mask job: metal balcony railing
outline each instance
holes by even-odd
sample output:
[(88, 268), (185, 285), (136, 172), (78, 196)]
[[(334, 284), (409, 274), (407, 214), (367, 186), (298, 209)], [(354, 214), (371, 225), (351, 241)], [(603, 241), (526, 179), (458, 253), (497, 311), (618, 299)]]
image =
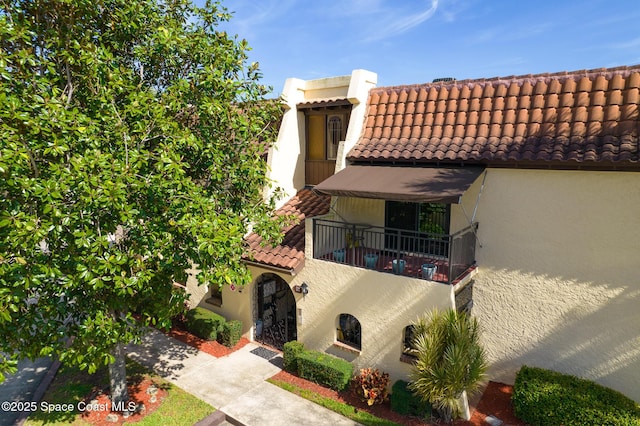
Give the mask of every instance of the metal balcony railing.
[(406, 276), (451, 284), (455, 283), (475, 265), (475, 251), (477, 222), (453, 234), (442, 234), (418, 232), (361, 224), (349, 223), (318, 218), (313, 218), (313, 258), (317, 259)]

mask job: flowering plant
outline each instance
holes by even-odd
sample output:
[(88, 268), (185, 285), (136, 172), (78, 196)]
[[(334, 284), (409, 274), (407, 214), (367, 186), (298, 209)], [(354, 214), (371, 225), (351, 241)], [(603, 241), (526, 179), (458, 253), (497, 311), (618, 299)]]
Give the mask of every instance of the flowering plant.
[(368, 369), (361, 369), (359, 375), (353, 377), (351, 383), (351, 388), (353, 393), (370, 406), (376, 404), (381, 404), (388, 399), (388, 393), (387, 389), (389, 384), (389, 377), (388, 373), (381, 372), (377, 369), (366, 368)]

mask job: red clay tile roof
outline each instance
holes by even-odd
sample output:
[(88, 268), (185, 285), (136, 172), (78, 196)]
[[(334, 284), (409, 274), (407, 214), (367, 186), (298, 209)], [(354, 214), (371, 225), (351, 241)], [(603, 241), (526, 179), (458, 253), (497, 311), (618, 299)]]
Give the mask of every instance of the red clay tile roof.
[(262, 239), (255, 233), (250, 234), (247, 238), (250, 254), (245, 259), (269, 266), (295, 271), (302, 263), (304, 259), (305, 237), (305, 228), (304, 219), (310, 217), (329, 213), (330, 196), (315, 193), (309, 189), (302, 189), (276, 212), (280, 215), (292, 215), (297, 218), (295, 224), (283, 230), (285, 235), (282, 243), (274, 247), (270, 246), (261, 246)]
[(372, 90), (369, 95), (368, 114), (361, 139), (348, 155), (350, 161), (432, 163), (477, 163), (496, 166), (536, 166), (579, 167), (604, 165), (611, 168), (639, 165), (638, 139), (640, 130), (640, 65), (626, 67), (488, 79), (445, 82), (409, 86), (383, 87)]

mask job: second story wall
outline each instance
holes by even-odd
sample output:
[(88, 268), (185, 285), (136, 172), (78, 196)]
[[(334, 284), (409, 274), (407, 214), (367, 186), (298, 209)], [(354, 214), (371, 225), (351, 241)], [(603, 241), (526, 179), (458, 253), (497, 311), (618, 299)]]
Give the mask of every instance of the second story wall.
[(350, 108), (349, 120), (344, 139), (340, 141), (330, 173), (340, 170), (346, 166), (345, 155), (356, 143), (362, 131), (369, 90), (374, 87), (377, 81), (377, 74), (364, 70), (354, 70), (351, 75), (313, 80), (304, 80), (292, 78), (287, 80), (282, 94), (286, 108), (276, 144), (270, 149), (268, 157), (269, 169), (269, 176), (273, 182), (272, 192), (277, 186), (285, 192), (277, 207), (279, 207), (306, 185), (305, 170), (307, 157), (307, 133), (305, 110), (328, 107), (341, 102)]

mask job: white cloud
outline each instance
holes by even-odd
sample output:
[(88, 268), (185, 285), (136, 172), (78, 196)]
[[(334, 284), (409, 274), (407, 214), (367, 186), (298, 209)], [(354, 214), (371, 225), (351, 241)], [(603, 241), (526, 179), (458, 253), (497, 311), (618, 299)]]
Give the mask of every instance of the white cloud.
[(365, 38), (365, 42), (377, 41), (395, 36), (405, 32), (421, 24), (431, 18), (435, 13), (438, 7), (439, 0), (428, 0), (429, 7), (416, 13), (399, 15), (398, 13), (394, 13), (391, 9), (380, 9), (379, 18), (372, 22), (372, 35)]
[(234, 16), (231, 21), (232, 25), (243, 38), (251, 38), (263, 28), (280, 19), (295, 5), (296, 0), (266, 0), (262, 1), (244, 0), (231, 1), (225, 4), (229, 11), (233, 12)]

